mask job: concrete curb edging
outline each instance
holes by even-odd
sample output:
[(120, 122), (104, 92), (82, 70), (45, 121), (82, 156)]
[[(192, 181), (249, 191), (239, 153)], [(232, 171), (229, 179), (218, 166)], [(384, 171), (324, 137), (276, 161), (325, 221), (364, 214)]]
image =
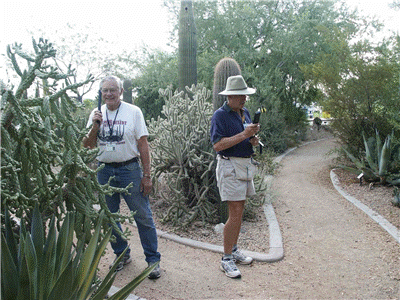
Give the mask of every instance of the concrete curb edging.
[[(271, 204), (266, 204), (264, 207), (264, 212), (269, 226), (270, 238), (270, 248), (269, 253), (263, 253), (255, 252), (247, 250), (241, 250), (247, 256), (251, 256), (254, 260), (262, 262), (273, 262), (281, 260), (283, 257), (283, 250), (282, 239), (279, 227), (273, 208)], [(157, 230), (157, 234), (160, 238), (164, 238), (184, 245), (223, 254), (223, 246), (216, 245), (212, 244), (181, 237), (177, 235)]]
[[(263, 253), (246, 250), (241, 250), (245, 255), (253, 258), (254, 260), (262, 262), (275, 262), (283, 259), (284, 253), (281, 231), (270, 199), (269, 200), (270, 195), (266, 194), (266, 203), (263, 207), (264, 212), (269, 228), (269, 253)], [(157, 234), (160, 238), (164, 238), (181, 244), (201, 249), (215, 252), (223, 254), (223, 246), (220, 246), (208, 243), (193, 240), (188, 238), (184, 238), (174, 234), (167, 233), (157, 229)], [(273, 162), (279, 163), (283, 157), (297, 148), (297, 146), (288, 150), (283, 154), (275, 158)], [(265, 179), (266, 183), (270, 185), (273, 178), (273, 176), (269, 175)]]
[[(118, 292), (120, 289), (120, 288), (113, 286), (109, 289), (108, 296), (111, 296)], [(145, 298), (141, 298), (133, 294), (131, 294), (126, 298), (124, 299), (131, 300), (146, 300)]]
[(342, 196), (361, 210), (365, 213), (376, 222), (384, 229), (400, 244), (400, 231), (393, 225), (383, 217), (376, 212), (365, 205), (355, 198), (351, 196), (346, 192), (339, 186), (339, 179), (334, 172), (334, 168), (330, 173), (331, 180), (335, 188)]

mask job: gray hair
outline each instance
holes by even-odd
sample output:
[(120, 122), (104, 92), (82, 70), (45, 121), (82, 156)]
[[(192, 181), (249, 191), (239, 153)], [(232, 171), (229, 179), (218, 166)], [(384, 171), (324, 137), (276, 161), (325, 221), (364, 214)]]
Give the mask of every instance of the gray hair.
[(104, 82), (109, 81), (113, 81), (117, 83), (119, 90), (120, 92), (123, 88), (123, 84), (121, 80), (121, 79), (116, 76), (112, 75), (108, 75), (110, 76), (107, 76), (100, 81), (100, 90), (102, 87)]

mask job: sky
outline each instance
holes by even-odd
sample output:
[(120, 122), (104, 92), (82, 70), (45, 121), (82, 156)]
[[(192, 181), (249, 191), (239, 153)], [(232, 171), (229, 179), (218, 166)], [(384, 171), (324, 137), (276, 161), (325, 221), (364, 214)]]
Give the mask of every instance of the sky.
[[(153, 48), (160, 48), (166, 51), (172, 50), (168, 45), (171, 27), (168, 18), (167, 10), (163, 5), (163, 0), (100, 1), (96, 2), (82, 0), (78, 1), (62, 1), (58, 0), (48, 1), (36, 1), (2, 0), (0, 6), (0, 79), (4, 70), (4, 56), (6, 52), (6, 46), (15, 42), (22, 43), (24, 48), (30, 50), (32, 49), (31, 40), (32, 35), (30, 32), (41, 29), (47, 32), (62, 32), (68, 23), (75, 26), (79, 30), (86, 30), (85, 27), (89, 27), (94, 32), (94, 36), (100, 36), (112, 46), (119, 50), (124, 49), (131, 51), (143, 45)], [(400, 31), (400, 10), (389, 9), (388, 4), (393, 0), (346, 0), (347, 4), (353, 8), (358, 7), (362, 15), (376, 16), (383, 21), (388, 29)], [(51, 37), (46, 36), (51, 42)]]
[(352, 8), (357, 8), (361, 15), (373, 17), (374, 16), (380, 19), (384, 23), (386, 28), (381, 36), (388, 34), (389, 29), (399, 33), (400, 31), (400, 9), (395, 10), (390, 8), (389, 4), (393, 2), (393, 0), (345, 0), (348, 5)]
[(127, 1), (63, 1), (56, 0), (52, 1), (15, 1), (2, 1), (3, 9), (0, 9), (5, 16), (0, 16), (3, 21), (0, 25), (0, 53), (2, 53), (4, 45), (16, 42), (29, 43), (32, 35), (28, 32), (34, 29), (40, 29), (49, 30), (58, 29), (62, 30), (68, 23), (79, 28), (88, 27), (105, 39), (113, 43), (120, 48), (130, 48), (143, 42), (152, 47), (165, 46), (168, 41), (170, 27), (168, 22), (166, 9), (163, 5), (163, 0)]
[[(4, 52), (5, 45), (16, 42), (30, 42), (31, 37), (29, 30), (41, 28), (57, 28), (61, 30), (67, 23), (75, 24), (79, 27), (89, 26), (107, 40), (118, 43), (118, 47), (127, 48), (144, 43), (152, 47), (160, 47), (164, 49), (168, 49), (167, 43), (171, 26), (168, 21), (167, 12), (162, 0), (143, 0), (95, 2), (91, 1), (62, 1), (58, 0), (48, 1), (36, 1), (2, 0), (0, 8), (0, 53)], [(400, 30), (400, 11), (389, 9), (388, 4), (393, 0), (345, 0), (350, 7), (358, 7), (361, 12), (366, 15), (376, 15), (380, 18), (392, 29)]]

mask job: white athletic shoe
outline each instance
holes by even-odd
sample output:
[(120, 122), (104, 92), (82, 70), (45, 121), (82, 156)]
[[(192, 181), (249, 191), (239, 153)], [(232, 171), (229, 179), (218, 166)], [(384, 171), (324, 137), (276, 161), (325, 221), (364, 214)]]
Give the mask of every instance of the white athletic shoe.
[(221, 262), (220, 268), (224, 273), (225, 271), (225, 275), (231, 278), (239, 278), (241, 277), (241, 273), (240, 272), (236, 266), (234, 260), (230, 259), (226, 260), (222, 259)]
[(253, 258), (251, 257), (246, 256), (239, 250), (235, 250), (237, 251), (232, 252), (232, 255), (235, 262), (240, 264), (247, 265), (251, 264), (253, 262)]

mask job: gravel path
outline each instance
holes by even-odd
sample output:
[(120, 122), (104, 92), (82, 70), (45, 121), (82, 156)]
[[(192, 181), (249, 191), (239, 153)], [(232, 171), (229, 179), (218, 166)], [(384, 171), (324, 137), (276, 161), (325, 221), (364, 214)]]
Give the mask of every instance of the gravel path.
[(333, 187), (329, 177), (330, 165), (330, 160), (325, 154), (334, 144), (333, 140), (318, 142), (298, 149), (287, 156), (283, 162), (283, 167), (274, 182), (274, 189), (278, 192), (275, 206), (284, 239), (285, 257), (283, 264), (292, 264), (292, 268), (282, 274), (290, 287), (286, 295), (274, 295), (274, 297), (292, 298), (365, 299), (398, 299), (400, 295), (399, 287), (400, 279), (399, 270), (400, 247), (389, 234), (361, 211), (341, 197)]
[[(159, 248), (162, 255), (162, 277), (156, 281), (146, 280), (133, 292), (138, 296), (149, 300), (154, 299), (400, 299), (400, 245), (376, 223), (346, 200), (334, 189), (329, 176), (332, 159), (325, 154), (335, 146), (333, 140), (325, 140), (300, 147), (286, 156), (282, 161), (282, 166), (273, 181), (273, 203), (282, 233), (285, 255), (284, 260), (273, 263), (255, 263), (251, 266), (241, 266), (242, 278), (238, 280), (227, 278), (219, 269), (220, 254), (184, 246), (165, 239), (159, 239)], [(133, 234), (131, 238), (133, 262), (118, 273), (114, 285), (121, 287), (136, 276), (146, 267), (136, 230), (132, 227)], [(268, 239), (268, 226), (259, 222), (246, 222), (242, 236), (248, 247), (262, 247), (253, 245), (265, 244)], [(99, 273), (103, 275), (114, 258), (109, 250), (102, 260)], [(204, 240), (216, 238), (204, 231)], [(254, 235), (257, 231), (261, 239)]]

